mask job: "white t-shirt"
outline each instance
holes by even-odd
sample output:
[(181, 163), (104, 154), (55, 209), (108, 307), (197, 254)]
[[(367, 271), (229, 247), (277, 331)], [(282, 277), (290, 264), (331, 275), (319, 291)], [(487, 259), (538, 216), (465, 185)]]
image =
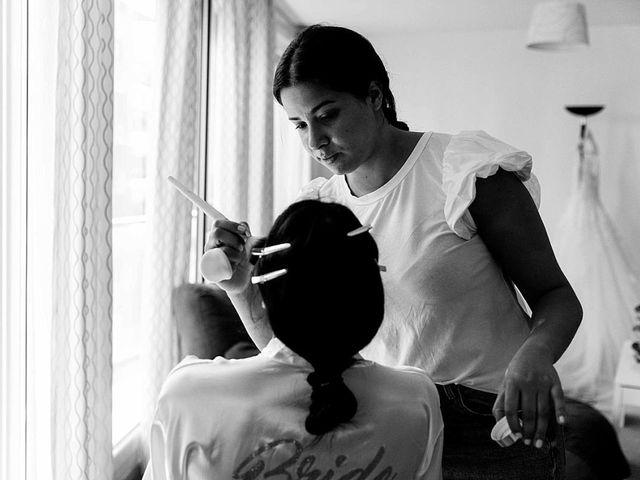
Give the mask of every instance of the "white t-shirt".
[(239, 360), (227, 360), (221, 357), (209, 361), (188, 357), (172, 370), (162, 388), (150, 434), (150, 462), (143, 480), (194, 480), (286, 478), (342, 478), (351, 472), (350, 479), (441, 479), (443, 427), (437, 390), (423, 371), (412, 367), (390, 368), (360, 359), (342, 375), (358, 402), (357, 412), (351, 421), (320, 437), (311, 435), (303, 428), (310, 401), (311, 388), (305, 379), (313, 370), (310, 364), (274, 338), (258, 356)]
[(508, 363), (529, 333), (528, 319), (511, 288), (480, 237), (468, 209), (475, 197), (475, 178), (491, 176), (500, 168), (513, 172), (522, 180), (538, 204), (539, 190), (536, 179), (531, 174), (531, 156), (479, 131), (456, 134), (425, 133), (396, 175), (378, 189), (360, 197), (352, 196), (344, 175), (315, 179), (303, 188), (299, 199), (313, 198), (340, 203), (350, 208), (363, 224), (370, 224), (380, 252), (379, 263), (387, 268), (382, 274), (385, 293), (385, 317), (377, 336), (362, 353), (364, 357), (386, 365), (411, 365), (424, 369), (436, 383), (457, 383), (481, 390), (495, 393), (499, 389)]

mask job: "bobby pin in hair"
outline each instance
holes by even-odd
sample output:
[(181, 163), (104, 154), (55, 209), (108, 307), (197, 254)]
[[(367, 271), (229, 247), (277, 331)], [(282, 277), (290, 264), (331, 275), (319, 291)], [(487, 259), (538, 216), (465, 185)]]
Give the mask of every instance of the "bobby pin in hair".
[(254, 284), (260, 283), (264, 283), (287, 274), (287, 269), (281, 269), (258, 276), (253, 276), (251, 279), (251, 283)]
[(378, 263), (379, 271), (384, 272), (388, 271), (387, 270), (386, 266), (382, 265), (379, 265)]
[(251, 250), (251, 254), (261, 257), (274, 253), (285, 250), (291, 247), (291, 243), (281, 243), (283, 244), (278, 244), (261, 248), (255, 248)]
[(367, 232), (373, 228), (370, 224), (367, 224), (348, 232), (346, 236), (351, 237)]

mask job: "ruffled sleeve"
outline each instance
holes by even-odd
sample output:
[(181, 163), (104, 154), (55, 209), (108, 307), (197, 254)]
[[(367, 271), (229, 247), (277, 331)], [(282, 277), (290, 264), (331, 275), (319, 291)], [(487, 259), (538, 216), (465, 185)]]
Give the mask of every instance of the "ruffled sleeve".
[(475, 181), (477, 177), (486, 178), (496, 173), (499, 168), (512, 172), (522, 181), (532, 197), (538, 208), (540, 203), (540, 190), (538, 181), (531, 172), (532, 166), (532, 158), (528, 153), (517, 149), (494, 138), (483, 131), (464, 131), (452, 137), (444, 153), (443, 160), (443, 188), (445, 195), (444, 215), (447, 223), (456, 234), (465, 239), (470, 239), (476, 232), (476, 225), (468, 210), (469, 206), (475, 198), (476, 190)]

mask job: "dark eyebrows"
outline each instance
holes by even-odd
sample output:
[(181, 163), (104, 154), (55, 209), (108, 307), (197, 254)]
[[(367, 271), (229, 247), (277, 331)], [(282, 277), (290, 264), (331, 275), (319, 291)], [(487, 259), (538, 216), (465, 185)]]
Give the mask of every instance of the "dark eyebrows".
[[(325, 100), (312, 108), (310, 112), (312, 114), (313, 114), (319, 110), (319, 109), (328, 104), (335, 103), (335, 100)], [(289, 117), (288, 119), (291, 121), (299, 120), (299, 118), (297, 117)]]

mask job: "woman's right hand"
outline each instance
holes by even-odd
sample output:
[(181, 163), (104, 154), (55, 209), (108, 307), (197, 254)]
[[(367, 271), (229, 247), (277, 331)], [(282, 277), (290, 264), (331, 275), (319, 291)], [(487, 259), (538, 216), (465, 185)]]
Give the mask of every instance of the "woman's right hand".
[(273, 332), (269, 323), (267, 313), (262, 302), (260, 292), (256, 285), (250, 284), (254, 266), (251, 262), (251, 252), (253, 248), (262, 247), (266, 242), (266, 237), (252, 237), (247, 222), (238, 223), (227, 220), (216, 220), (210, 233), (205, 246), (205, 252), (214, 249), (221, 249), (228, 257), (232, 270), (231, 278), (217, 282), (217, 285), (226, 291), (249, 335), (259, 349), (263, 349), (273, 337)]
[(255, 245), (264, 240), (258, 237), (252, 237), (247, 222), (242, 222), (238, 223), (228, 220), (216, 220), (213, 225), (204, 248), (205, 252), (215, 248), (219, 248), (223, 250), (230, 262), (233, 274), (231, 278), (216, 283), (228, 293), (239, 293), (245, 290), (250, 284), (250, 280), (253, 269), (253, 265), (250, 261), (251, 257), (251, 250)]

